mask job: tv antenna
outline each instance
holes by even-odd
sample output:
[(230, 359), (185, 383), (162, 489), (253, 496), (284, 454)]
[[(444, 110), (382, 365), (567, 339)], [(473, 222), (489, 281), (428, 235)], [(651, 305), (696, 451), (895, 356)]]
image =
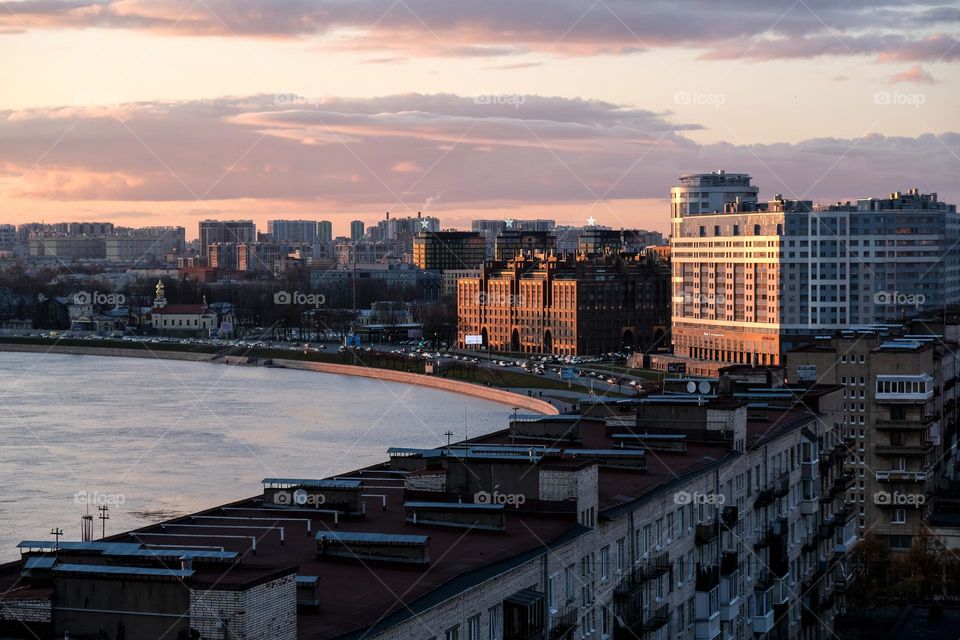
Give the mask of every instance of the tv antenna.
[(98, 507), (99, 514), (98, 516), (102, 523), (102, 538), (105, 538), (105, 529), (106, 521), (110, 519), (109, 514), (109, 505), (102, 505)]
[(55, 545), (54, 549), (55, 555), (58, 555), (59, 549), (59, 542), (60, 538), (63, 534), (63, 530), (60, 528), (53, 528), (49, 534), (55, 536)]

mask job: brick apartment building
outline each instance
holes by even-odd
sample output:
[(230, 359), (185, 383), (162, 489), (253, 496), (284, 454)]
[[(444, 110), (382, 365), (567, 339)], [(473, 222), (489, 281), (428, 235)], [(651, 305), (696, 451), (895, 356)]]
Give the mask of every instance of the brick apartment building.
[(663, 342), (670, 326), (670, 268), (651, 257), (610, 255), (588, 257), (582, 254), (575, 256), (520, 256), (508, 261), (486, 263), (480, 277), (460, 279), (458, 283), (458, 342), (461, 347), (467, 346), (467, 335), (481, 336), (482, 344), (498, 351), (576, 355), (603, 353), (622, 349), (647, 350)]

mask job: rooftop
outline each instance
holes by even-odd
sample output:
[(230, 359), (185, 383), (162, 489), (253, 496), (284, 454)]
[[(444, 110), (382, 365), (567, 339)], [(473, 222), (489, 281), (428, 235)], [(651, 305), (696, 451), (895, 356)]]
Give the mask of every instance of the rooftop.
[[(528, 466), (532, 469), (579, 472), (597, 466), (599, 519), (612, 518), (634, 507), (636, 502), (669, 492), (687, 479), (711, 471), (728, 459), (742, 455), (732, 449), (732, 439), (719, 432), (708, 434), (696, 423), (688, 432), (640, 434), (637, 443), (615, 437), (635, 432), (631, 427), (587, 419), (581, 421), (579, 442), (531, 443), (505, 430), (470, 440), (468, 444), (434, 449), (394, 448), (390, 452), (396, 466), (385, 463), (327, 479), (265, 478), (264, 491), (325, 489), (362, 496), (363, 512), (350, 514), (302, 504), (280, 507), (265, 503), (263, 494), (95, 542), (59, 542), (62, 564), (37, 563), (36, 570), (101, 573), (108, 580), (111, 573), (157, 568), (156, 575), (138, 574), (144, 579), (183, 579), (194, 588), (240, 589), (296, 572), (304, 584), (316, 578), (318, 600), (335, 606), (298, 610), (299, 639), (358, 638), (372, 625), (382, 630), (504, 571), (548, 552), (550, 547), (584, 534), (588, 530), (576, 522), (576, 510), (568, 504), (531, 499), (507, 505), (467, 502), (461, 495), (405, 490), (406, 478), (441, 472), (444, 458), (463, 466), (488, 464)], [(770, 406), (748, 408), (748, 447), (815, 421), (817, 415), (797, 404), (787, 409)], [(53, 591), (35, 588), (22, 578), (20, 562), (0, 566), (0, 598), (51, 598)], [(467, 512), (478, 518), (504, 518), (504, 529), (438, 525), (418, 520), (416, 515), (444, 509), (455, 519)], [(24, 541), (20, 550), (49, 559), (54, 545), (51, 541)], [(706, 398), (702, 401), (711, 408), (739, 409), (747, 405), (743, 398)], [(368, 549), (362, 556), (339, 552), (318, 554), (318, 544)], [(683, 397), (665, 396), (648, 399), (647, 403), (690, 407)], [(428, 467), (412, 474), (402, 468), (419, 456)], [(415, 555), (416, 548), (420, 562), (406, 560), (405, 554)], [(527, 474), (520, 467), (519, 482)]]

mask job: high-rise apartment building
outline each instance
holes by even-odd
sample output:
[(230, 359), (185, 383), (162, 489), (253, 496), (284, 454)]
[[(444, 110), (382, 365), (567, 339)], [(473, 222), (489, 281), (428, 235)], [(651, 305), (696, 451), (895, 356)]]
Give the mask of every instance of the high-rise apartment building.
[(17, 240), (17, 229), (15, 225), (7, 224), (0, 224), (0, 250), (7, 251), (12, 250), (16, 244)]
[(240, 251), (239, 247), (244, 246), (236, 243), (226, 242), (213, 243), (208, 248), (209, 266), (216, 269), (232, 271), (239, 270), (240, 255)]
[(210, 245), (221, 243), (237, 243), (244, 244), (256, 242), (256, 224), (251, 220), (208, 220), (199, 221), (199, 241), (201, 255), (207, 257)]
[(359, 220), (355, 220), (350, 222), (350, 239), (354, 241), (360, 240), (364, 235), (364, 225), (363, 221)]
[(322, 220), (317, 223), (317, 241), (322, 242), (331, 242), (333, 237), (332, 234), (332, 223), (326, 220)]
[[(929, 309), (960, 302), (960, 223), (955, 206), (939, 202), (936, 194), (922, 194), (917, 190), (835, 205), (814, 207), (812, 202), (776, 199), (757, 204), (749, 176), (742, 174), (707, 174), (681, 178), (682, 187), (674, 187), (672, 204), (673, 326), (674, 360), (686, 363), (687, 371), (711, 374), (721, 365), (734, 363), (779, 364), (783, 353), (817, 335), (851, 327), (900, 320)], [(719, 213), (716, 208), (719, 191), (703, 191), (700, 181), (728, 180), (737, 177), (722, 196), (730, 199)], [(702, 200), (695, 203), (690, 199), (695, 192)]]
[(463, 231), (442, 231), (438, 232), (422, 231), (413, 238), (413, 263), (421, 269), (443, 271), (453, 269), (478, 269), (486, 259), (486, 241), (480, 233)]
[(318, 222), (310, 220), (268, 220), (268, 232), (273, 242), (280, 243), (305, 244), (312, 244), (317, 241), (318, 235)]

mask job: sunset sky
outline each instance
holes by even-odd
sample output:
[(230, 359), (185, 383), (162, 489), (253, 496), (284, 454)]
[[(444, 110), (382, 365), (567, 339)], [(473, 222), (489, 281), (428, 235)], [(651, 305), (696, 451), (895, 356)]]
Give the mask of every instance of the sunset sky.
[(355, 217), (372, 223), (388, 211), (399, 216), (427, 211), (447, 227), (467, 227), (471, 217), (553, 217), (559, 222), (668, 229), (668, 190), (679, 174), (723, 169), (752, 173), (764, 199), (775, 195), (831, 202), (915, 187), (960, 202), (960, 43), (960, 8), (947, 2), (730, 0), (335, 0), (24, 0), (0, 2), (0, 223), (104, 219), (125, 225), (181, 224), (195, 238), (199, 218), (251, 217), (264, 227), (269, 217), (330, 219), (339, 235)]

